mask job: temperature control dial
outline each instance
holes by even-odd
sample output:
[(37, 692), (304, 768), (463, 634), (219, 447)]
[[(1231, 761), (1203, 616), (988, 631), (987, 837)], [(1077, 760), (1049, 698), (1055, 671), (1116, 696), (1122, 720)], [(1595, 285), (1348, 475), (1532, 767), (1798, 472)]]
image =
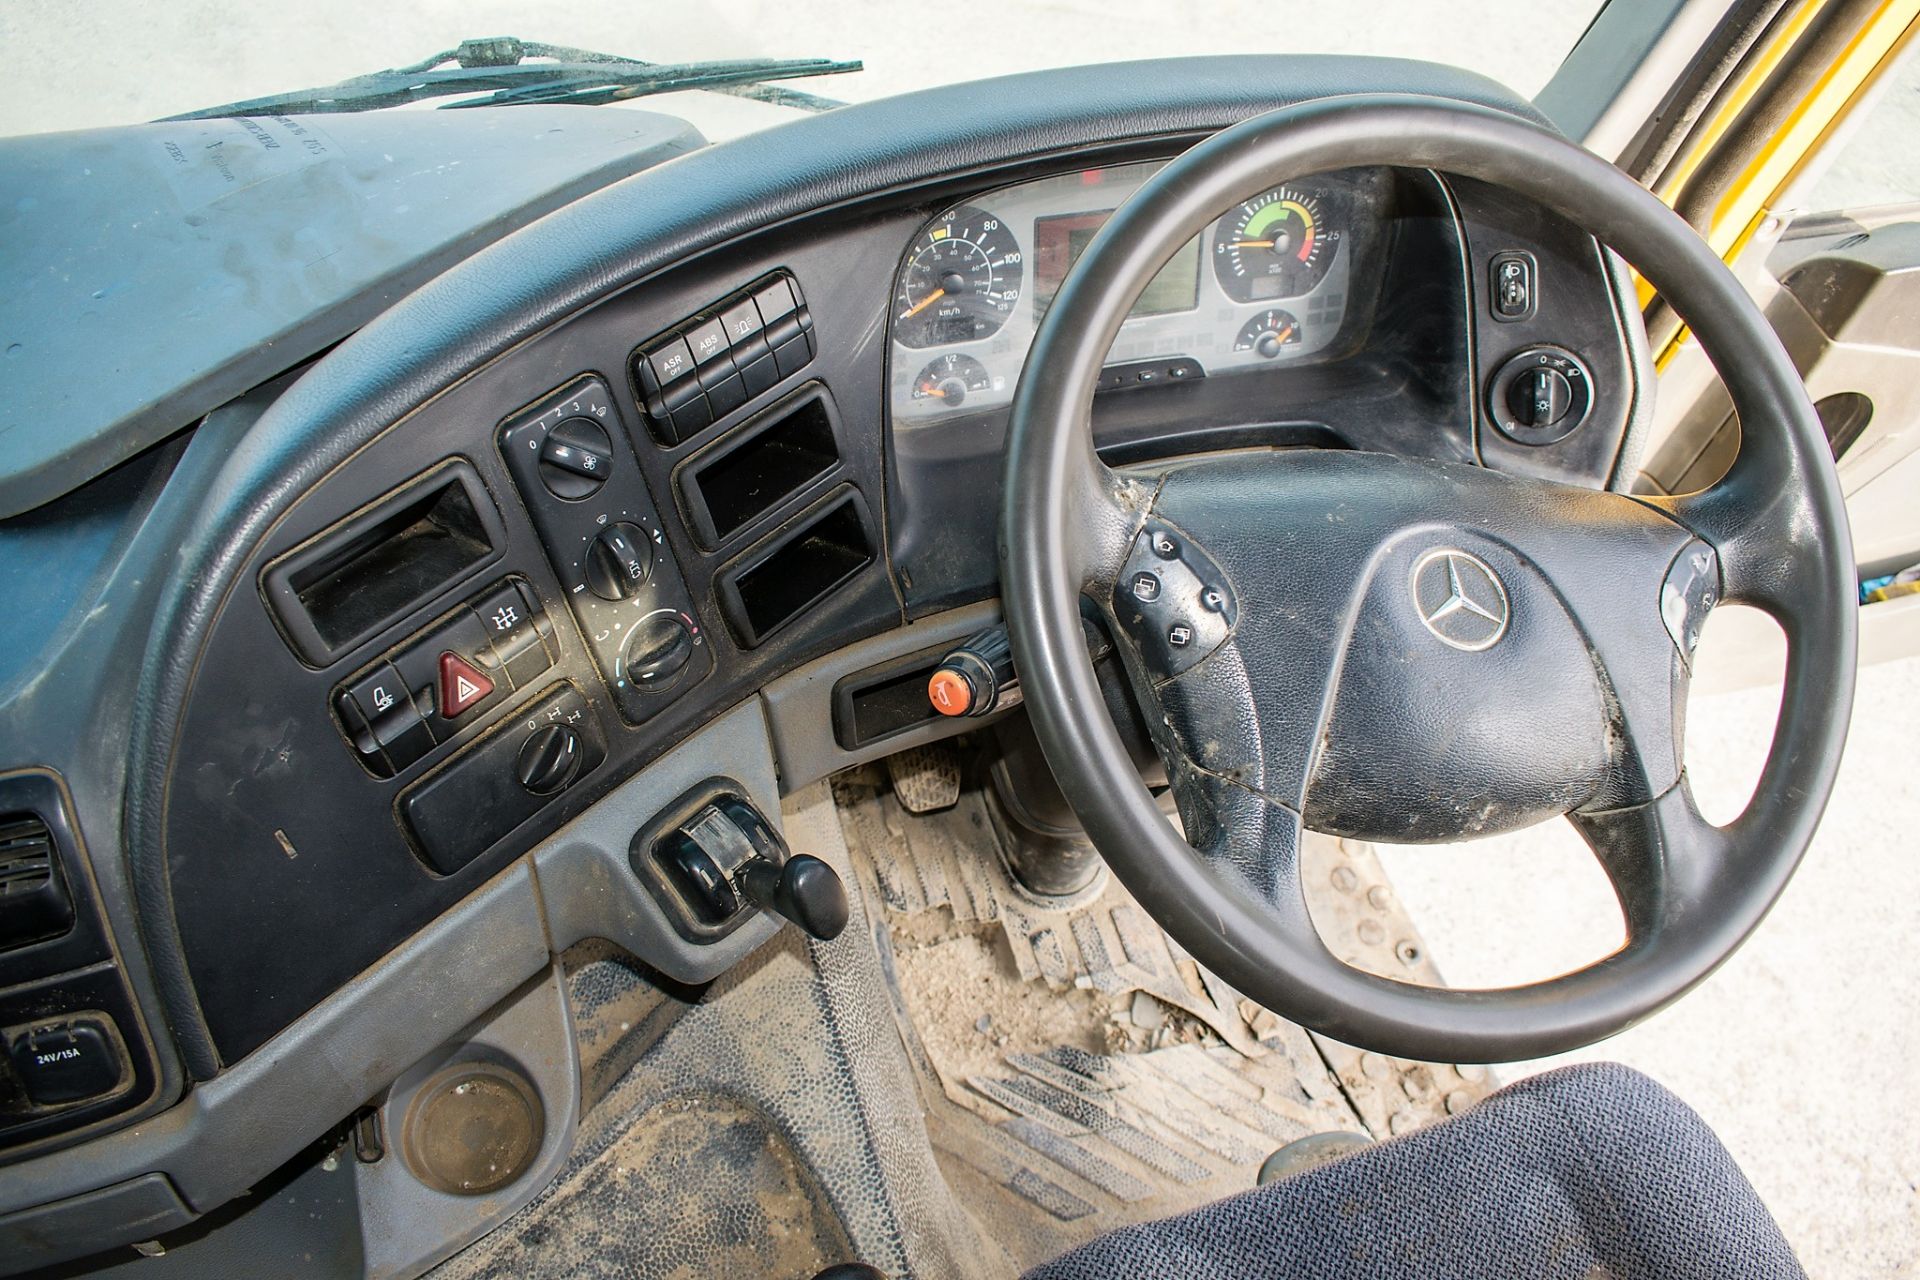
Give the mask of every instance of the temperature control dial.
[(652, 544), (647, 534), (634, 525), (622, 522), (609, 525), (597, 534), (588, 549), (585, 567), (587, 584), (594, 594), (604, 600), (615, 601), (631, 598), (638, 593), (650, 574), (653, 560)]
[(627, 639), (623, 656), (623, 667), (626, 675), (636, 687), (645, 690), (657, 690), (670, 685), (693, 657), (695, 640), (686, 620), (678, 612), (664, 611), (642, 619)]

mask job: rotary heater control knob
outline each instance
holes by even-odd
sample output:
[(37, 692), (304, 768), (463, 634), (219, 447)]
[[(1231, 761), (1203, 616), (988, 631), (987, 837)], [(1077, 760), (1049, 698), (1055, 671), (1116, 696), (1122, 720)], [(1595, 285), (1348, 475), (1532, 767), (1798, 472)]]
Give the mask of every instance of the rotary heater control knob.
[(635, 525), (623, 522), (609, 525), (597, 534), (588, 548), (585, 567), (587, 584), (596, 596), (609, 601), (628, 599), (637, 594), (651, 573), (653, 558), (653, 547), (648, 535)]
[(643, 619), (628, 638), (624, 651), (623, 666), (627, 677), (639, 688), (649, 690), (667, 687), (686, 667), (694, 654), (694, 637), (686, 621), (678, 612), (660, 612)]

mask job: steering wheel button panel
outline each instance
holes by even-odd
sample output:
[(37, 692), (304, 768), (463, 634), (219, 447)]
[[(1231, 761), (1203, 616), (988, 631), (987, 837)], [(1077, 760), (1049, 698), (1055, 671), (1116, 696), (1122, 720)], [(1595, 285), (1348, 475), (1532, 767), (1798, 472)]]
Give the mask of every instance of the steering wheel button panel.
[(1722, 591), (1719, 557), (1711, 546), (1696, 539), (1682, 549), (1669, 569), (1661, 589), (1660, 612), (1674, 645), (1689, 666), (1707, 616), (1720, 599)]
[(1237, 609), (1224, 572), (1191, 539), (1153, 520), (1137, 535), (1114, 595), (1115, 618), (1136, 647), (1154, 680), (1167, 680), (1191, 669), (1231, 637)]

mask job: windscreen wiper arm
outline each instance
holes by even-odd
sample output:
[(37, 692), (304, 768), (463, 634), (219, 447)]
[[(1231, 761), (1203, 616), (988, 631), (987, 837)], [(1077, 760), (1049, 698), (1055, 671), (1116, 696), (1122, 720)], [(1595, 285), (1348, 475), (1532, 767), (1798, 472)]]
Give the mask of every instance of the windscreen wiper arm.
[(862, 62), (821, 59), (750, 59), (663, 64), (503, 37), (468, 41), (415, 64), (356, 77), (329, 86), (267, 96), (165, 117), (171, 121), (240, 117), (372, 111), (439, 97), (463, 97), (442, 108), (543, 104), (596, 105), (675, 91), (707, 90), (821, 112), (844, 104), (827, 98), (774, 85), (773, 81), (862, 71)]

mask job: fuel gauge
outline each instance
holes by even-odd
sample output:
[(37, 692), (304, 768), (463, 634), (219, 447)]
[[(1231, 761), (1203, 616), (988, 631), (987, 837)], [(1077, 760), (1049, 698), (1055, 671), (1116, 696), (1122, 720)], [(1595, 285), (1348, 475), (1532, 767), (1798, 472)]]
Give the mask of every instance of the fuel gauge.
[(949, 408), (958, 408), (971, 393), (990, 391), (993, 387), (993, 379), (984, 366), (974, 357), (958, 353), (949, 353), (938, 358), (921, 371), (914, 381), (911, 393), (913, 399), (937, 399)]
[(1278, 357), (1284, 348), (1297, 345), (1303, 340), (1300, 323), (1289, 311), (1273, 308), (1258, 314), (1244, 324), (1237, 335), (1234, 346), (1234, 351), (1255, 351), (1262, 357), (1270, 359)]

